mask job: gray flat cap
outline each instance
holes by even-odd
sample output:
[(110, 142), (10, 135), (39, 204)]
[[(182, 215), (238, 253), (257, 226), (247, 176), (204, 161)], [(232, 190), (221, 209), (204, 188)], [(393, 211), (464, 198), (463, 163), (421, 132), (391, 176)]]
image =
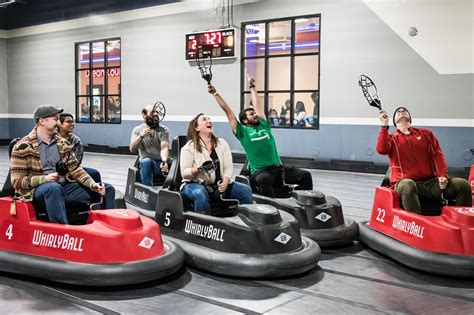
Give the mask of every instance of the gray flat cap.
[(43, 118), (50, 117), (63, 112), (63, 109), (56, 106), (47, 104), (42, 104), (44, 105), (40, 105), (35, 109), (34, 114), (34, 120), (36, 121), (41, 118)]

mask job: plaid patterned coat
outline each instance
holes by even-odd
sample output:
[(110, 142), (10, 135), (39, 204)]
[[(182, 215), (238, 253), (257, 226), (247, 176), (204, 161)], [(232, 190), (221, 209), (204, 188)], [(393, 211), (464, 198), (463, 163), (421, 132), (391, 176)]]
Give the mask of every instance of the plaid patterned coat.
[[(15, 189), (15, 196), (23, 201), (32, 202), (35, 188), (40, 185), (46, 182), (45, 175), (41, 165), (36, 128), (34, 128), (28, 135), (18, 141), (12, 150), (11, 159), (11, 180), (12, 184)], [(54, 134), (56, 140), (60, 155), (69, 170), (66, 178), (71, 181), (78, 181), (84, 186), (90, 189), (95, 182), (79, 165), (75, 157), (71, 146), (68, 141)]]

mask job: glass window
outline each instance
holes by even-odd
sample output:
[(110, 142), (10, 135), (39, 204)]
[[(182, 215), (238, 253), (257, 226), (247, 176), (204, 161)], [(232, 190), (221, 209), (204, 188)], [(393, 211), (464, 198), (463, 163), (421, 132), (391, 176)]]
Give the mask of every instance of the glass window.
[(290, 126), (291, 118), (291, 102), (289, 93), (268, 93), (268, 108), (266, 112), (267, 114), (267, 119), (270, 123), (271, 126), (284, 126), (282, 127)]
[(245, 46), (244, 53), (246, 57), (250, 57), (261, 56), (265, 55), (265, 23), (258, 23), (256, 24), (249, 24), (244, 27), (245, 33)]
[(89, 61), (89, 44), (88, 43), (84, 44), (77, 45), (77, 57), (78, 55), (76, 68), (82, 69), (86, 69), (90, 68)]
[(83, 43), (76, 43), (76, 121), (87, 123), (121, 123), (121, 43), (120, 39), (109, 39)]
[(295, 20), (295, 32), (296, 36), (295, 45), (295, 53), (299, 54), (306, 53), (319, 52), (320, 38), (320, 29), (319, 16), (314, 18), (300, 18)]
[(314, 91), (310, 93), (294, 93), (293, 119), (293, 125), (298, 127), (313, 128), (319, 128), (319, 91)]
[[(262, 90), (264, 90), (265, 67), (264, 59), (249, 59), (245, 61), (244, 74), (244, 78), (247, 78), (247, 75), (253, 76), (255, 79), (255, 83), (257, 91)], [(245, 91), (248, 91), (248, 86), (246, 83), (244, 86)]]
[(290, 90), (291, 66), (291, 57), (280, 57), (278, 58), (273, 58), (269, 59), (268, 63), (269, 69), (269, 74), (268, 83), (269, 81), (268, 90)]
[(320, 32), (320, 15), (292, 17), (270, 20), (242, 23), (242, 31), (244, 38), (241, 56), (242, 107), (249, 105), (250, 95), (247, 82), (247, 75), (253, 76), (256, 81), (256, 87), (259, 94), (259, 100), (264, 106), (266, 118), (273, 127), (312, 129), (319, 129), (320, 108), (319, 103), (319, 94)]
[(92, 62), (93, 68), (103, 68), (104, 66), (105, 51), (104, 49), (105, 45), (104, 42), (93, 42), (92, 45), (93, 56), (92, 57)]
[(319, 55), (306, 55), (304, 56), (295, 56), (294, 60), (295, 62), (294, 72), (295, 74), (295, 90), (316, 90), (319, 85), (318, 78), (319, 80)]
[(268, 46), (269, 54), (272, 55), (291, 54), (292, 33), (291, 29), (292, 21), (290, 20), (285, 21), (271, 22), (269, 24), (269, 42)]

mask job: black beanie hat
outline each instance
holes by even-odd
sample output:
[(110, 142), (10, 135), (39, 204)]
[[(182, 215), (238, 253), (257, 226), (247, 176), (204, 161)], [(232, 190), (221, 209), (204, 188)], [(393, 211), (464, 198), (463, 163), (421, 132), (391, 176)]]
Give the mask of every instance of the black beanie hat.
[(409, 111), (403, 106), (401, 106), (396, 109), (395, 110), (393, 116), (393, 123), (395, 127), (397, 127), (396, 125), (395, 118), (397, 111), (402, 108), (405, 109), (409, 116), (409, 121), (411, 124), (412, 120), (411, 115)]

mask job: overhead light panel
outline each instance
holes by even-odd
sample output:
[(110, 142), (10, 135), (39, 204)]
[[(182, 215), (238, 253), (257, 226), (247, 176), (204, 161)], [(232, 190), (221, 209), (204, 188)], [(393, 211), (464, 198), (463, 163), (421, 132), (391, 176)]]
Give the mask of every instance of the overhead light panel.
[(5, 1), (0, 1), (0, 8), (5, 8), (10, 5), (16, 3), (26, 4), (28, 2), (17, 0), (7, 0)]

